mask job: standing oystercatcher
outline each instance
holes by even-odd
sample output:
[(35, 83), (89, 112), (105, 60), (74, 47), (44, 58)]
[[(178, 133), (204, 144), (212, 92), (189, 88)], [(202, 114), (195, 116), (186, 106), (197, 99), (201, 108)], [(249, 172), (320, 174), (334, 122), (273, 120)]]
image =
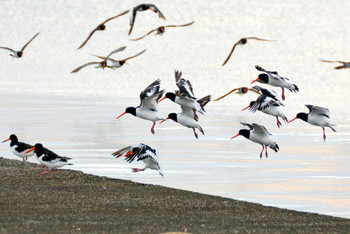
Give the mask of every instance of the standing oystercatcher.
[(51, 176), (48, 178), (53, 178), (53, 175), (56, 168), (59, 168), (66, 165), (73, 165), (67, 162), (72, 158), (57, 155), (57, 154), (43, 147), (43, 145), (39, 143), (38, 142), (35, 146), (30, 149), (27, 153), (34, 151), (34, 153), (40, 163), (45, 166), (46, 170), (39, 175), (49, 174), (51, 170)]
[(241, 129), (238, 134), (232, 137), (231, 139), (232, 139), (240, 135), (244, 136), (247, 139), (259, 144), (263, 147), (261, 152), (260, 154), (260, 158), (262, 158), (262, 154), (265, 148), (265, 155), (267, 159), (268, 157), (267, 150), (267, 146), (268, 146), (276, 152), (278, 152), (279, 148), (279, 147), (276, 142), (274, 142), (270, 139), (269, 135), (271, 135), (263, 125), (260, 125), (255, 123), (251, 124), (245, 123), (241, 123), (241, 124), (250, 128), (249, 130), (247, 129)]
[(152, 121), (153, 123), (152, 127), (151, 128), (151, 134), (155, 134), (154, 128), (156, 123), (156, 121), (163, 120), (165, 119), (158, 113), (158, 102), (159, 100), (162, 96), (165, 91), (166, 90), (160, 90), (160, 80), (158, 79), (152, 83), (147, 87), (140, 93), (140, 98), (141, 102), (139, 106), (135, 107), (127, 107), (125, 111), (115, 119), (121, 118), (124, 114), (128, 113), (140, 118)]
[(297, 119), (298, 118), (308, 123), (316, 126), (320, 126), (323, 130), (323, 136), (324, 142), (326, 139), (325, 130), (325, 126), (330, 128), (335, 132), (337, 131), (332, 127), (336, 125), (334, 124), (330, 121), (330, 113), (328, 109), (326, 108), (321, 107), (312, 105), (304, 105), (309, 109), (309, 113), (305, 113), (301, 112), (297, 114), (295, 118), (294, 118), (287, 123), (289, 123)]
[(32, 152), (28, 154), (28, 152), (33, 146), (29, 144), (23, 142), (19, 142), (17, 137), (15, 134), (11, 134), (9, 138), (3, 141), (2, 142), (2, 143), (6, 142), (10, 140), (11, 141), (10, 144), (11, 150), (15, 155), (20, 157), (23, 159), (22, 164), (23, 166), (27, 159), (27, 157), (33, 156), (34, 152)]
[(271, 86), (280, 87), (282, 88), (282, 100), (285, 100), (284, 89), (285, 88), (286, 88), (292, 92), (299, 92), (299, 89), (297, 85), (290, 83), (288, 78), (279, 76), (277, 72), (275, 71), (268, 71), (264, 69), (257, 65), (256, 68), (257, 70), (265, 72), (266, 73), (263, 73), (259, 74), (258, 78), (251, 82), (251, 84), (252, 84), (257, 81), (258, 82), (271, 85)]
[(125, 156), (125, 160), (130, 163), (134, 161), (135, 157), (138, 161), (142, 161), (145, 163), (145, 167), (140, 169), (141, 168), (132, 168), (132, 172), (137, 172), (146, 170), (148, 168), (153, 170), (157, 170), (162, 177), (164, 178), (163, 173), (160, 167), (157, 159), (156, 150), (151, 148), (150, 146), (141, 143), (137, 145), (133, 145), (125, 147), (111, 154), (117, 158), (121, 156)]

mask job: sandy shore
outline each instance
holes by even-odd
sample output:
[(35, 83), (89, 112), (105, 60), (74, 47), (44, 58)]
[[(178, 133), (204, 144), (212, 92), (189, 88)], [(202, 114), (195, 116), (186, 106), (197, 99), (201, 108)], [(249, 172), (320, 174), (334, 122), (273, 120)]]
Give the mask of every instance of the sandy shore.
[(200, 233), (274, 232), (323, 233), (350, 233), (350, 220), (346, 219), (269, 207), (251, 203), (158, 186), (139, 184), (133, 182), (89, 175), (78, 171), (60, 170), (56, 172), (53, 179), (47, 179), (47, 176), (38, 176), (42, 169), (38, 164), (28, 163), (22, 167), (19, 161), (0, 158), (0, 180), (1, 184), (0, 199), (0, 232), (32, 233), (73, 232), (91, 233), (95, 232), (116, 233), (145, 233), (180, 232), (185, 229), (189, 232)]

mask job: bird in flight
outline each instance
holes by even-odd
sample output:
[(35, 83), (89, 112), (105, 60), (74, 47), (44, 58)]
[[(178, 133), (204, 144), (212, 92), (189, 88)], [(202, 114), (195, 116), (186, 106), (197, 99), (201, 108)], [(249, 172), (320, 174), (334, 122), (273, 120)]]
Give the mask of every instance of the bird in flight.
[(238, 42), (237, 41), (234, 45), (230, 53), (222, 65), (223, 66), (227, 63), (231, 56), (237, 45), (245, 45), (248, 41), (249, 40), (251, 39), (263, 41), (272, 41), (274, 40), (270, 40), (254, 37), (248, 37), (246, 38), (241, 38)]
[(8, 54), (14, 58), (19, 58), (23, 56), (23, 52), (26, 47), (30, 44), (33, 39), (37, 37), (37, 35), (41, 32), (38, 32), (38, 33), (34, 35), (34, 37), (29, 40), (23, 47), (21, 50), (17, 51), (14, 50), (8, 47), (6, 47), (0, 46), (1, 50), (2, 49), (8, 50), (12, 52), (12, 54)]
[(111, 20), (112, 20), (120, 16), (127, 14), (130, 11), (128, 10), (122, 13), (117, 15), (110, 18), (109, 18), (100, 24), (92, 31), (91, 32), (87, 38), (77, 49), (81, 49), (88, 41), (96, 31), (102, 31), (106, 29), (106, 28), (105, 24)]
[(320, 61), (324, 62), (333, 63), (341, 63), (344, 65), (337, 66), (333, 68), (335, 69), (341, 69), (350, 68), (350, 62), (339, 61), (335, 61), (323, 60), (320, 59)]
[(113, 51), (106, 57), (104, 57), (104, 59), (102, 61), (98, 62), (90, 62), (80, 66), (72, 71), (71, 73), (76, 73), (82, 69), (83, 68), (87, 66), (94, 65), (98, 65), (94, 68), (103, 68), (103, 70), (106, 66), (107, 68), (107, 59), (112, 55), (115, 53), (122, 51), (127, 47), (124, 47), (126, 46), (121, 47)]
[(135, 41), (142, 39), (147, 36), (156, 31), (156, 34), (154, 35), (163, 35), (164, 31), (165, 33), (165, 28), (176, 27), (184, 27), (192, 25), (195, 21), (193, 21), (191, 22), (186, 24), (180, 25), (173, 25), (161, 26), (157, 28), (152, 30), (146, 34), (138, 38), (134, 39), (130, 39), (130, 40)]
[(239, 87), (241, 88), (236, 88), (232, 90), (224, 95), (212, 101), (218, 101), (224, 98), (232, 93), (239, 94), (241, 96), (245, 94), (249, 91), (252, 91), (260, 95), (262, 94), (258, 91), (258, 90), (246, 87)]
[(150, 10), (156, 13), (158, 13), (159, 18), (166, 20), (166, 19), (160, 10), (153, 4), (141, 4), (133, 8), (132, 15), (130, 21), (130, 29), (128, 35), (130, 35), (132, 31), (133, 27), (135, 23), (136, 15), (138, 11), (140, 12), (148, 10)]

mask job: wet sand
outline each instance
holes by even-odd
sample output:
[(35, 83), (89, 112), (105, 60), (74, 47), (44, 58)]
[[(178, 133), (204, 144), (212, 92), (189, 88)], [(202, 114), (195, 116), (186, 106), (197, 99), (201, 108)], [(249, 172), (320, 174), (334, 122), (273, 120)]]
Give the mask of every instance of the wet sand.
[(113, 179), (86, 174), (78, 171), (66, 170), (60, 170), (56, 171), (53, 179), (47, 179), (48, 175), (38, 176), (42, 170), (40, 165), (32, 163), (27, 163), (22, 167), (20, 161), (0, 158), (0, 180), (1, 184), (0, 199), (0, 232), (33, 233), (63, 232), (104, 233), (145, 233), (180, 232), (185, 230), (195, 233), (200, 233), (277, 232), (316, 233), (350, 233), (350, 220), (346, 219), (264, 206), (257, 204), (240, 201), (159, 186), (140, 184), (129, 181)]

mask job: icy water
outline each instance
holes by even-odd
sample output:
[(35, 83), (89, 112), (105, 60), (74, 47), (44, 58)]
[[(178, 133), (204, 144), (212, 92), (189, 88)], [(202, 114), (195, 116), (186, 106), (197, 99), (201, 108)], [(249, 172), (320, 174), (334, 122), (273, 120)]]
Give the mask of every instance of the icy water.
[[(105, 176), (161, 185), (255, 202), (267, 205), (350, 218), (350, 123), (350, 112), (346, 104), (350, 99), (348, 91), (350, 70), (335, 70), (331, 68), (338, 64), (322, 63), (318, 59), (337, 60), (349, 60), (348, 28), (345, 22), (350, 12), (349, 1), (284, 1), (255, 1), (237, 2), (229, 1), (192, 3), (187, 1), (157, 1), (157, 5), (166, 17), (167, 21), (160, 20), (151, 12), (139, 13), (132, 36), (137, 37), (160, 25), (181, 24), (196, 21), (190, 28), (171, 28), (161, 37), (152, 35), (137, 42), (128, 41), (129, 15), (107, 23), (107, 31), (96, 33), (82, 50), (76, 50), (92, 29), (104, 20), (136, 5), (135, 1), (37, 1), (29, 2), (8, 0), (1, 2), (0, 15), (0, 45), (19, 49), (36, 33), (40, 31), (39, 36), (26, 48), (23, 59), (11, 59), (6, 51), (0, 50), (1, 72), (0, 76), (1, 106), (0, 128), (3, 139), (15, 132), (21, 140), (32, 143), (40, 142), (58, 154), (72, 157), (74, 165), (67, 168)], [(300, 93), (286, 92), (285, 113), (290, 120), (299, 112), (307, 112), (306, 103), (330, 108), (332, 121), (336, 123), (337, 134), (326, 129), (327, 141), (323, 142), (321, 128), (297, 120), (278, 129), (274, 118), (260, 113), (240, 112), (243, 108), (256, 98), (256, 94), (231, 95), (220, 101), (208, 103), (206, 116), (200, 116), (205, 135), (195, 139), (191, 130), (170, 121), (156, 126), (156, 135), (149, 133), (152, 123), (128, 115), (115, 119), (128, 106), (137, 106), (139, 102), (139, 92), (156, 79), (160, 78), (164, 89), (171, 91), (175, 90), (174, 69), (181, 70), (185, 78), (190, 79), (196, 95), (200, 97), (210, 94), (215, 98), (236, 87), (246, 86), (260, 74), (253, 68), (257, 64), (267, 69), (278, 71), (282, 75), (288, 77), (300, 87)], [(121, 159), (114, 159), (110, 154), (121, 147), (141, 142), (149, 145), (157, 150), (159, 160), (165, 175), (165, 180), (155, 171), (132, 173), (130, 167), (143, 167), (142, 162), (132, 166)], [(239, 122), (262, 123), (273, 135), (273, 139), (280, 145), (280, 153), (269, 152), (269, 159), (259, 159), (260, 146), (240, 137), (230, 140), (242, 127)], [(103, 71), (89, 67), (76, 74), (69, 74), (73, 69), (87, 62), (98, 61), (88, 53), (104, 55), (124, 44), (128, 48), (113, 58), (120, 59), (133, 55), (147, 48), (146, 53), (130, 61), (120, 69)], [(274, 42), (248, 41), (247, 45), (237, 47), (229, 62), (223, 68), (221, 65), (235, 42), (248, 35), (275, 40)], [(159, 111), (165, 116), (170, 112), (178, 112), (180, 107), (166, 100), (160, 103)], [(7, 143), (0, 146), (1, 157), (14, 158)], [(280, 95), (281, 89), (275, 89)]]

